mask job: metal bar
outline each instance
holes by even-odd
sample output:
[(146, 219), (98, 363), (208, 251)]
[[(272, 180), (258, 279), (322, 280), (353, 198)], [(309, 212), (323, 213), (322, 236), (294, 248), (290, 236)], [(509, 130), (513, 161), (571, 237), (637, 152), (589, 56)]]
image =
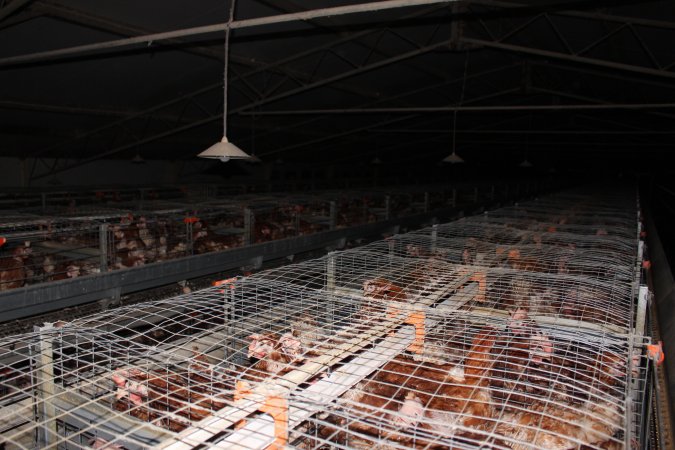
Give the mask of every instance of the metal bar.
[(634, 26), (628, 25), (632, 33), (636, 39), (640, 44), (643, 50), (647, 55), (650, 59), (653, 65), (658, 69), (664, 69), (659, 63), (654, 55), (646, 43), (642, 38), (637, 31)]
[(636, 320), (635, 330), (635, 334), (642, 337), (645, 333), (645, 326), (646, 314), (649, 297), (649, 291), (647, 286), (640, 286), (638, 293), (638, 302)]
[(667, 71), (621, 63), (574, 55), (534, 48), (479, 39), (463, 37), (462, 41), (466, 43), (508, 51), (530, 54), (543, 57), (552, 58), (598, 66), (648, 75), (671, 78), (675, 78), (675, 72)]
[(569, 44), (569, 43), (562, 34), (556, 25), (552, 20), (549, 14), (545, 14), (545, 17), (547, 22), (550, 26), (560, 41), (561, 41), (565, 48), (569, 53), (573, 53), (573, 50)]
[(105, 223), (99, 226), (99, 240), (100, 262), (100, 271), (103, 273), (108, 272), (108, 225), (109, 224)]
[(36, 396), (38, 416), (42, 425), (38, 430), (38, 439), (41, 448), (56, 448), (57, 442), (56, 408), (52, 400), (55, 393), (54, 377), (52, 344), (51, 340), (52, 336), (48, 333), (43, 332), (54, 328), (50, 322), (43, 327), (35, 327), (36, 331), (40, 332), (40, 340), (38, 352), (37, 391)]
[(253, 213), (250, 208), (244, 208), (244, 244), (249, 245), (253, 243), (255, 239), (255, 218)]
[(254, 113), (256, 116), (271, 115), (303, 115), (326, 114), (365, 114), (388, 113), (426, 113), (441, 112), (464, 111), (511, 111), (530, 110), (534, 111), (559, 110), (598, 110), (621, 109), (658, 109), (662, 108), (666, 109), (675, 108), (675, 103), (626, 103), (622, 104), (573, 104), (551, 105), (500, 105), (478, 106), (455, 106), (433, 107), (405, 107), (371, 108), (333, 109), (280, 110), (264, 111), (258, 111)]
[(0, 9), (0, 21), (1, 21), (8, 17), (16, 11), (30, 3), (30, 2), (34, 0), (15, 0), (8, 5), (7, 5)]
[[(98, 43), (10, 57), (0, 59), (0, 67), (10, 65), (49, 60), (51, 61), (83, 53), (92, 53), (101, 50), (118, 49), (143, 44), (190, 36), (196, 36), (224, 31), (229, 27), (227, 22), (212, 25), (188, 28)], [(296, 13), (284, 14), (251, 19), (246, 19), (230, 22), (229, 29), (240, 29), (296, 21), (304, 21), (322, 17), (364, 13), (406, 7), (445, 3), (449, 3), (457, 0), (387, 0), (353, 5), (318, 9)]]
[[(649, 27), (669, 29), (675, 29), (675, 22), (672, 22), (634, 17), (630, 17), (614, 15), (596, 12), (592, 12), (568, 10), (560, 11), (546, 11), (548, 14), (596, 20), (608, 22), (629, 23), (642, 26)], [(531, 4), (519, 3), (495, 0), (470, 0), (470, 4), (478, 4), (488, 6), (499, 7), (504, 9), (527, 8), (531, 8), (536, 5)], [(542, 4), (542, 8), (548, 8), (548, 5)]]
[[(503, 130), (495, 129), (488, 130), (484, 129), (454, 130), (459, 134), (507, 134), (522, 135), (526, 134), (539, 135), (563, 134), (578, 135), (652, 135), (675, 135), (675, 130), (655, 130), (651, 131), (645, 130), (625, 131), (627, 130), (608, 130), (600, 131), (578, 130), (534, 130), (520, 129), (522, 130), (506, 129)], [(405, 134), (428, 134), (435, 133), (450, 134), (454, 131), (444, 128), (436, 129), (371, 129), (370, 132)]]
[(582, 49), (573, 54), (576, 55), (581, 55), (589, 51), (608, 39), (622, 30), (627, 27), (627, 24), (622, 24), (599, 38), (586, 46)]

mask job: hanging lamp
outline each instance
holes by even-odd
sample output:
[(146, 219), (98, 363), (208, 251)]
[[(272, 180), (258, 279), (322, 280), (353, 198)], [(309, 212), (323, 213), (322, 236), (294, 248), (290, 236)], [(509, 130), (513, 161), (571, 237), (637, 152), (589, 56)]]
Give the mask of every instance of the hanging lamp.
[(196, 156), (209, 159), (216, 159), (222, 162), (226, 162), (233, 159), (246, 160), (250, 159), (250, 156), (227, 139), (227, 114), (228, 110), (227, 106), (228, 90), (228, 72), (229, 46), (230, 26), (233, 20), (235, 5), (235, 0), (232, 0), (230, 8), (229, 18), (225, 36), (224, 69), (223, 120), (223, 136), (221, 140)]
[[(446, 163), (455, 164), (462, 163), (466, 162), (456, 153), (456, 132), (457, 114), (458, 112), (456, 108), (453, 113), (452, 143), (452, 153), (444, 158), (442, 161)], [(468, 50), (465, 59), (465, 63), (461, 91), (459, 105), (460, 107), (463, 102), (468, 64)]]
[(456, 140), (455, 141), (456, 131), (456, 122), (457, 110), (455, 110), (453, 116), (453, 120), (452, 143), (452, 153), (444, 158), (442, 161), (448, 163), (453, 164), (464, 163), (464, 161), (456, 152), (455, 144)]

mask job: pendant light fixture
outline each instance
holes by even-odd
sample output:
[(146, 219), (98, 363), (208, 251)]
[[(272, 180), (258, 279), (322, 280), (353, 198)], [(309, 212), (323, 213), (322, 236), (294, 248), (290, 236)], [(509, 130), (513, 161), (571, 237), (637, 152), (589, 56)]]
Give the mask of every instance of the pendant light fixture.
[(223, 136), (221, 140), (204, 151), (197, 155), (198, 157), (212, 159), (216, 159), (222, 162), (226, 162), (232, 159), (247, 160), (251, 157), (235, 145), (227, 140), (227, 114), (228, 110), (227, 106), (228, 94), (228, 72), (229, 46), (230, 26), (233, 20), (235, 5), (235, 0), (231, 0), (228, 24), (225, 35), (224, 67), (223, 112)]
[(132, 163), (137, 164), (142, 164), (146, 163), (146, 160), (142, 157), (138, 151), (137, 151), (135, 155), (131, 160)]
[[(457, 155), (456, 150), (456, 131), (457, 115), (458, 111), (456, 108), (453, 113), (452, 143), (452, 153), (444, 158), (442, 161), (448, 163), (452, 164), (465, 163), (464, 159)], [(467, 50), (466, 54), (464, 70), (461, 90), (460, 99), (458, 106), (461, 106), (464, 96), (468, 64), (468, 56), (469, 54)]]

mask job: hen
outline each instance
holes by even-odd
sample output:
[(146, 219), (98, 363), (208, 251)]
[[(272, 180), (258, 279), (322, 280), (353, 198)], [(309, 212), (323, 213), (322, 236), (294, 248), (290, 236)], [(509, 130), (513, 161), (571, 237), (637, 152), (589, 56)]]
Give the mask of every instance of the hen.
[(30, 242), (26, 241), (22, 246), (17, 247), (12, 250), (11, 256), (0, 258), (0, 291), (3, 291), (24, 286), (28, 275), (27, 272), (26, 261), (29, 257), (32, 251), (30, 247)]
[(335, 430), (329, 427), (322, 431), (322, 435), (334, 435), (337, 440), (350, 439), (349, 446), (369, 445), (386, 438), (392, 445), (429, 448), (447, 448), (448, 439), (453, 440), (471, 439), (488, 425), (494, 413), (487, 375), (492, 364), (491, 350), (494, 345), (497, 331), (487, 326), (479, 332), (473, 340), (465, 361), (463, 378), (453, 378), (450, 365), (437, 365), (412, 363), (401, 356), (388, 363), (369, 380), (362, 383), (343, 396), (346, 416), (335, 421), (341, 427), (346, 427), (348, 431), (335, 434)]
[(562, 403), (552, 403), (530, 402), (526, 409), (515, 412), (507, 412), (500, 417), (500, 422), (496, 427), (496, 431), (500, 434), (515, 441), (510, 444), (511, 448), (515, 450), (529, 450), (533, 448), (550, 449), (571, 449), (586, 445), (607, 449), (618, 449), (624, 447), (622, 442), (614, 437), (615, 432), (621, 428), (622, 414), (618, 405), (605, 401), (594, 400), (586, 403), (580, 407), (571, 407)]

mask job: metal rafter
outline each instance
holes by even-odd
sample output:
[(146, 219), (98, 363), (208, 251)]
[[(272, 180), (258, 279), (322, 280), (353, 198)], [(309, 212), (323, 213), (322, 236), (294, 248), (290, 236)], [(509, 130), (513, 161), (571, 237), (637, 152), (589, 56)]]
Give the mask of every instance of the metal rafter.
[(5, 5), (4, 7), (0, 8), (0, 22), (25, 6), (32, 2), (34, 0), (15, 0), (10, 3)]
[[(636, 29), (637, 25), (675, 31), (675, 24), (661, 21), (642, 20), (633, 18), (572, 11), (548, 11), (540, 12), (536, 11), (535, 15), (527, 19), (501, 36), (484, 23), (473, 31), (473, 35), (469, 36), (465, 32), (462, 37), (462, 42), (470, 45), (555, 59), (571, 62), (636, 73), (643, 75), (675, 79), (675, 71), (669, 70), (671, 61), (662, 63), (657, 60), (647, 43)], [(568, 38), (551, 17), (557, 15), (561, 15), (602, 21), (616, 24), (606, 29), (603, 35), (587, 43), (581, 48), (573, 49)], [(636, 47), (640, 49), (649, 63), (643, 65), (631, 64), (615, 59), (586, 56), (590, 51), (607, 42), (611, 42), (612, 37), (626, 31), (633, 37)], [(531, 44), (515, 44), (509, 41), (524, 34), (533, 26), (543, 21), (546, 23), (554, 39), (561, 43), (565, 51), (560, 51), (552, 46), (544, 47), (546, 40), (540, 39)], [(480, 0), (471, 3), (506, 9), (525, 6), (524, 5), (495, 1), (485, 1)]]
[(30, 63), (40, 61), (52, 61), (85, 53), (90, 54), (107, 50), (129, 48), (142, 44), (164, 41), (191, 36), (201, 36), (224, 31), (228, 28), (235, 29), (258, 27), (274, 24), (298, 21), (305, 21), (322, 17), (359, 14), (408, 7), (420, 6), (444, 3), (450, 3), (458, 0), (384, 0), (352, 5), (327, 8), (321, 8), (297, 13), (293, 13), (249, 19), (245, 19), (211, 25), (188, 28), (98, 43), (10, 57), (0, 59), (0, 67), (5, 66)]

